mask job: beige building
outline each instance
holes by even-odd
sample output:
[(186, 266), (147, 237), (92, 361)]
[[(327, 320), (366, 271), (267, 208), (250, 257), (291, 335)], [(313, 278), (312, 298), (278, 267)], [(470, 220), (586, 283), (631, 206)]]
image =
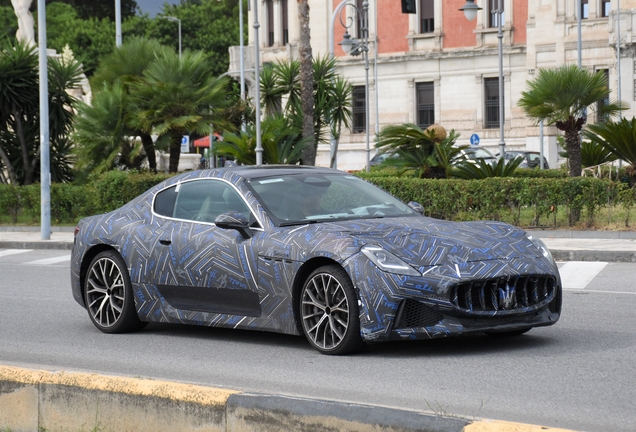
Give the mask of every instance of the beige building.
[[(339, 70), (354, 86), (354, 125), (341, 136), (338, 154), (338, 169), (362, 169), (366, 163), (366, 128), (369, 127), (371, 155), (375, 154), (374, 143), (376, 131), (387, 125), (410, 122), (422, 126), (437, 123), (461, 133), (459, 142), (467, 144), (474, 133), (482, 144), (497, 153), (499, 146), (499, 68), (497, 15), (490, 12), (497, 7), (498, 0), (477, 0), (481, 10), (474, 21), (468, 21), (460, 10), (466, 0), (415, 0), (417, 14), (402, 14), (400, 1), (392, 0), (369, 0), (369, 124), (365, 125), (365, 69), (363, 56), (346, 56), (338, 45), (345, 33), (341, 22), (351, 23), (350, 34), (357, 36), (359, 23), (353, 7), (345, 6), (333, 26), (334, 44)], [(636, 0), (621, 0), (618, 14), (619, 0), (503, 0), (503, 20), (504, 130), (506, 149), (540, 150), (539, 128), (527, 119), (517, 104), (527, 80), (531, 80), (538, 69), (578, 63), (578, 36), (577, 3), (581, 1), (581, 62), (583, 67), (607, 74), (612, 99), (618, 98), (618, 68), (616, 44), (620, 26), (620, 99), (632, 107), (622, 115), (631, 118), (636, 113), (634, 104), (636, 72), (633, 28), (636, 23)], [(297, 57), (299, 33), (296, 2), (287, 0), (258, 0), (261, 63)], [(341, 0), (311, 0), (310, 5), (311, 44), (314, 56), (328, 54), (332, 15)], [(544, 127), (544, 152), (551, 166), (559, 164), (555, 127)], [(248, 85), (253, 89), (254, 44), (245, 48), (245, 66)], [(230, 69), (232, 76), (239, 77), (239, 46), (230, 48)], [(329, 165), (329, 145), (319, 145), (317, 165)], [(249, 42), (254, 40), (253, 6), (248, 16)], [(348, 0), (362, 8), (363, 0)]]

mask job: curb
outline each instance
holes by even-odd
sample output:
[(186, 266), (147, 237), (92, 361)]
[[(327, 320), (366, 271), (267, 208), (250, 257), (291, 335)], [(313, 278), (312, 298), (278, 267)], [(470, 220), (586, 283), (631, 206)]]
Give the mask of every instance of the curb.
[(586, 250), (560, 250), (550, 249), (551, 254), (556, 261), (584, 261), (617, 262), (636, 262), (636, 252), (624, 251), (608, 251)]
[(233, 390), (148, 379), (142, 379), (69, 372), (53, 372), (0, 365), (0, 427), (18, 431), (25, 430), (59, 430), (76, 431), (89, 429), (148, 432), (183, 430), (195, 430), (203, 432), (286, 431), (325, 431), (342, 430), (356, 432), (388, 431), (412, 432), (569, 432), (565, 430), (525, 424), (483, 419), (473, 420), (394, 408), (275, 395), (245, 393)]
[(28, 249), (51, 250), (71, 250), (73, 246), (73, 242), (63, 241), (51, 241), (43, 240), (41, 241), (0, 241), (0, 248), (7, 249)]

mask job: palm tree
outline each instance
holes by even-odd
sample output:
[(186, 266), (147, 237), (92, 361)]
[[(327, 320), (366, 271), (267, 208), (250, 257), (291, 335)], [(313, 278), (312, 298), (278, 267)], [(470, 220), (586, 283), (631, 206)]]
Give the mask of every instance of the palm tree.
[[(280, 113), (263, 119), (261, 132), (263, 151), (263, 162), (271, 164), (295, 164), (300, 161), (303, 151), (311, 142), (301, 136), (298, 128), (292, 125), (290, 121)], [(215, 143), (215, 154), (222, 156), (231, 157), (236, 161), (248, 165), (253, 165), (256, 161), (256, 138), (254, 125), (248, 125), (245, 131), (241, 131), (238, 135), (233, 133), (224, 133), (224, 140)]]
[(449, 177), (453, 162), (465, 146), (454, 146), (459, 135), (453, 130), (447, 135), (444, 128), (438, 125), (433, 125), (424, 130), (412, 123), (406, 124), (385, 126), (380, 133), (376, 146), (383, 152), (393, 152), (396, 156), (386, 160), (382, 165), (389, 165), (401, 168), (403, 172), (414, 170), (419, 178), (435, 177)]
[[(37, 51), (19, 42), (15, 45), (5, 41), (0, 48), (0, 173), (7, 171), (7, 175), (1, 174), (0, 181), (26, 185), (38, 180), (40, 163), (39, 149), (40, 131)], [(71, 181), (71, 146), (68, 138), (73, 120), (73, 108), (77, 101), (66, 90), (77, 86), (81, 72), (81, 65), (75, 61), (49, 59), (48, 66), (49, 141), (51, 176), (52, 181)]]
[[(336, 145), (343, 126), (348, 127), (351, 117), (351, 85), (344, 79), (335, 73), (336, 60), (325, 56), (312, 61), (314, 94), (311, 101), (313, 112), (313, 136), (314, 158), (318, 143), (328, 143), (327, 126), (331, 128), (331, 133), (336, 139)], [(261, 74), (261, 102), (265, 108), (265, 114), (270, 115), (277, 112), (282, 112), (291, 119), (292, 123), (299, 131), (303, 131), (303, 123), (305, 116), (301, 94), (300, 79), (300, 62), (296, 60), (291, 62), (285, 62), (279, 61), (269, 68), (265, 68)], [(302, 163), (309, 164), (305, 151)], [(280, 105), (283, 98), (286, 102), (284, 106)]]
[(211, 65), (204, 53), (200, 51), (192, 52), (186, 51), (181, 58), (175, 53), (169, 52), (161, 54), (144, 70), (142, 79), (131, 84), (131, 104), (136, 107), (132, 112), (130, 124), (148, 133), (168, 138), (170, 155), (169, 172), (176, 172), (179, 164), (181, 139), (183, 135), (194, 133), (206, 135), (211, 132), (213, 123), (216, 129), (232, 129), (233, 125), (222, 116), (223, 109), (229, 104), (225, 94), (229, 83), (225, 78), (217, 78), (212, 75)]
[(621, 159), (629, 162), (632, 166), (636, 166), (636, 117), (629, 120), (624, 118), (617, 122), (607, 122), (589, 126), (585, 134), (589, 139), (596, 141), (604, 147), (612, 152), (616, 156)]
[(492, 165), (488, 162), (482, 159), (477, 160), (476, 162), (466, 160), (459, 162), (452, 172), (453, 176), (464, 179), (481, 179), (493, 177), (511, 177), (524, 159), (520, 156), (509, 161), (504, 158), (498, 159), (496, 164)]
[[(299, 60), (299, 77), (301, 93), (302, 109), (302, 134), (304, 138), (314, 140), (314, 97), (313, 64), (312, 50), (310, 42), (309, 9), (308, 0), (298, 0), (298, 13), (300, 33), (298, 46)], [(307, 165), (315, 165), (317, 143), (316, 141), (303, 152), (303, 163)]]
[[(164, 55), (171, 50), (155, 40), (138, 37), (134, 37), (129, 39), (112, 53), (104, 57), (91, 80), (93, 88), (97, 89), (96, 93), (104, 89), (109, 92), (117, 82), (122, 84), (124, 93), (129, 93), (131, 85), (142, 80), (143, 73), (158, 56)], [(125, 106), (120, 109), (113, 107), (121, 115), (121, 121), (126, 123), (128, 127), (126, 133), (133, 137), (139, 135), (148, 161), (149, 169), (154, 172), (157, 170), (155, 151), (155, 146), (150, 134), (142, 129), (131, 127), (130, 113), (134, 108), (130, 106)], [(121, 131), (121, 127), (111, 129), (113, 134), (110, 138), (103, 135), (94, 138), (98, 140), (106, 139), (112, 142), (117, 142), (125, 146), (126, 142), (121, 140), (117, 134)], [(91, 129), (82, 130), (82, 136), (86, 137), (86, 141), (88, 145)], [(112, 114), (104, 112), (104, 122), (113, 121)], [(109, 131), (98, 128), (102, 134)], [(130, 99), (126, 97), (121, 97), (122, 102)], [(122, 160), (123, 165), (129, 165), (127, 161)], [(109, 95), (104, 99), (113, 101)], [(88, 125), (92, 122), (81, 122)]]
[(555, 69), (540, 69), (535, 79), (527, 82), (527, 91), (523, 92), (518, 104), (530, 118), (538, 122), (543, 120), (548, 124), (555, 124), (558, 129), (564, 132), (565, 136), (566, 147), (569, 157), (570, 176), (575, 177), (581, 175), (581, 150), (579, 134), (587, 119), (586, 110), (595, 111), (605, 118), (613, 116), (626, 107), (615, 102), (598, 104), (602, 100), (606, 99), (610, 91), (607, 86), (606, 77), (601, 73), (595, 73), (580, 68), (575, 65), (565, 65)]
[(76, 152), (78, 158), (76, 168), (84, 178), (93, 173), (101, 173), (113, 169), (116, 165), (121, 165), (128, 169), (141, 167), (141, 149), (131, 137), (135, 137), (135, 132), (127, 126), (124, 120), (127, 94), (121, 81), (115, 81), (114, 85), (103, 84), (102, 89), (94, 94), (91, 104), (79, 104), (74, 139), (77, 147)]

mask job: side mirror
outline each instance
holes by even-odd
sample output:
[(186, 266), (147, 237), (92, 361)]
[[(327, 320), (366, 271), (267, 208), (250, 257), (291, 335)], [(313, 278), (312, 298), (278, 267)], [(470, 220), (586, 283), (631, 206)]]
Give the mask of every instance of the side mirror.
[(238, 212), (222, 213), (216, 218), (214, 222), (217, 227), (224, 229), (232, 229), (237, 230), (241, 234), (244, 239), (248, 239), (252, 237), (253, 233), (249, 226), (249, 222), (245, 216), (241, 213)]
[(411, 209), (412, 209), (421, 215), (424, 215), (424, 208), (419, 202), (411, 201), (407, 204)]

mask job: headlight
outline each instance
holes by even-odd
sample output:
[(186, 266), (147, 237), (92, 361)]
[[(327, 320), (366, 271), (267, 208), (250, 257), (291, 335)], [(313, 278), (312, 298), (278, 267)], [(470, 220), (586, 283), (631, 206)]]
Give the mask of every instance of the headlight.
[(552, 262), (554, 263), (555, 261), (547, 247), (541, 240), (532, 236), (528, 234), (526, 234), (526, 236), (539, 250), (543, 256), (547, 258)]
[(391, 253), (378, 246), (372, 245), (362, 247), (361, 252), (371, 260), (377, 267), (386, 272), (397, 274), (400, 274), (412, 276), (421, 276), (421, 274), (406, 263)]

